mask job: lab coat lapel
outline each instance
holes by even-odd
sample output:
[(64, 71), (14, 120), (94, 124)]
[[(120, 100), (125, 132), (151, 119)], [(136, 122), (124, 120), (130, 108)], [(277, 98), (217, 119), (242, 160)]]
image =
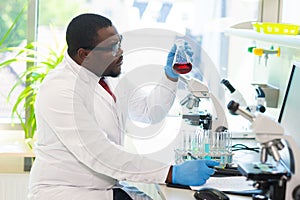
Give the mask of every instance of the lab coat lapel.
[[(83, 98), (87, 98), (86, 105), (90, 113), (94, 113), (98, 123), (105, 130), (113, 130), (111, 131), (106, 131), (114, 134), (107, 136), (114, 142), (118, 144), (122, 144), (123, 139), (120, 130), (124, 130), (120, 122), (119, 124), (119, 118), (117, 110), (116, 104), (111, 96), (98, 82), (100, 78), (94, 74), (83, 67), (75, 63), (70, 57), (66, 56), (66, 60), (69, 64), (69, 68), (74, 74), (77, 80), (79, 85), (75, 83), (76, 87), (80, 87), (80, 92)], [(108, 83), (110, 87), (110, 83), (108, 82)]]
[(122, 132), (123, 128), (120, 122), (119, 118), (118, 111), (116, 108), (116, 104), (111, 96), (110, 96), (100, 85), (95, 88), (94, 104), (92, 108), (92, 112), (95, 112), (95, 116), (96, 120), (99, 125), (104, 131), (104, 132), (108, 134), (107, 136), (109, 139), (117, 144), (122, 144), (123, 139), (122, 138)]

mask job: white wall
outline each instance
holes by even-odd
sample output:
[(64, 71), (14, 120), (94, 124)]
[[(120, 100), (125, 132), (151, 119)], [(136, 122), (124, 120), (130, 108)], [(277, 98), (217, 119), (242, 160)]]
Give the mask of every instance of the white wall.
[[(295, 61), (300, 61), (300, 49), (292, 48), (286, 46), (278, 45), (274, 42), (272, 43), (268, 42), (254, 41), (250, 39), (231, 36), (230, 39), (229, 66), (228, 75), (228, 79), (233, 81), (237, 86), (241, 92), (246, 98), (246, 100), (253, 100), (253, 95), (255, 95), (255, 91), (251, 83), (263, 83), (272, 85), (279, 89), (279, 96), (277, 108), (273, 109), (269, 109), (271, 116), (272, 115), (276, 118), (280, 109), (285, 92), (286, 87), (292, 66)], [(255, 46), (259, 48), (270, 49), (272, 45), (275, 50), (279, 47), (281, 53), (279, 57), (275, 55), (270, 55), (268, 59), (266, 65), (263, 55), (259, 60), (259, 57), (252, 54), (247, 51), (247, 47)]]

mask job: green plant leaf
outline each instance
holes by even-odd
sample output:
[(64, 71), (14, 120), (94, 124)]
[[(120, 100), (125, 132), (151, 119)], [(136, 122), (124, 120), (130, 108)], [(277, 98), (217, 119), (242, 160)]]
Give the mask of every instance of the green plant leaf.
[(36, 120), (35, 116), (34, 107), (35, 106), (31, 105), (30, 110), (29, 114), (30, 112), (30, 114), (26, 120), (26, 123), (28, 128), (27, 135), (24, 137), (28, 138), (32, 138), (35, 132), (36, 128)]
[(18, 111), (17, 110), (18, 108), (20, 103), (24, 100), (25, 100), (25, 98), (34, 93), (33, 92), (33, 91), (31, 87), (29, 86), (27, 86), (20, 94), (17, 99), (13, 107), (12, 112), (12, 118), (14, 117), (14, 113)]
[[(13, 118), (17, 116), (25, 133), (25, 138), (33, 138), (36, 130), (36, 125), (35, 110), (34, 106), (36, 98), (37, 93), (37, 89), (49, 72), (62, 62), (66, 48), (66, 44), (63, 49), (57, 53), (58, 52), (54, 50), (49, 48), (47, 50), (48, 54), (41, 54), (37, 49), (44, 48), (36, 43), (31, 43), (23, 47), (7, 47), (1, 51), (16, 51), (17, 53), (15, 57), (4, 61), (0, 64), (0, 68), (7, 66), (9, 66), (14, 63), (21, 62), (27, 63), (27, 69), (19, 74), (19, 79), (12, 87), (7, 96), (7, 101), (10, 101), (12, 93), (22, 84), (26, 84), (25, 88), (21, 92), (17, 98), (13, 105), (11, 116)], [(26, 110), (26, 119), (22, 118), (22, 113), (19, 112), (22, 111)]]
[(25, 82), (23, 82), (23, 81), (19, 79), (19, 81), (17, 81), (17, 83), (13, 85), (13, 86), (9, 92), (6, 99), (7, 99), (8, 103), (10, 100), (11, 96), (13, 92), (16, 88), (17, 87)]
[(5, 61), (1, 63), (0, 64), (0, 69), (9, 65), (12, 63), (16, 62), (19, 60), (16, 58), (12, 58), (14, 59), (10, 59)]
[(24, 13), (27, 8), (27, 4), (26, 4), (21, 11), (14, 20), (11, 26), (10, 27), (1, 39), (0, 42), (0, 46), (2, 46), (5, 41), (11, 33), (16, 24), (20, 19), (21, 18), (23, 13)]

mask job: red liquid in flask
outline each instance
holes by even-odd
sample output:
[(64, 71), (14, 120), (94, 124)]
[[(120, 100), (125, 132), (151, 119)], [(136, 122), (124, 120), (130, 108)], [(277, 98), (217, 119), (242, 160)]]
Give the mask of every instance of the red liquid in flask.
[(175, 63), (173, 66), (173, 70), (177, 72), (176, 73), (180, 74), (184, 74), (189, 73), (192, 69), (192, 65), (189, 61), (188, 63)]

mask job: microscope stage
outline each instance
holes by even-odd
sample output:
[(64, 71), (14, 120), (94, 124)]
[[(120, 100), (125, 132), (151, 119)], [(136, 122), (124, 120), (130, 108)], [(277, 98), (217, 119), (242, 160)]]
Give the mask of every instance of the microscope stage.
[(285, 177), (289, 178), (291, 175), (287, 169), (279, 163), (277, 164), (266, 163), (262, 163), (256, 162), (258, 163), (243, 163), (238, 165), (238, 170), (245, 176), (249, 179), (258, 181), (273, 180), (279, 180)]

